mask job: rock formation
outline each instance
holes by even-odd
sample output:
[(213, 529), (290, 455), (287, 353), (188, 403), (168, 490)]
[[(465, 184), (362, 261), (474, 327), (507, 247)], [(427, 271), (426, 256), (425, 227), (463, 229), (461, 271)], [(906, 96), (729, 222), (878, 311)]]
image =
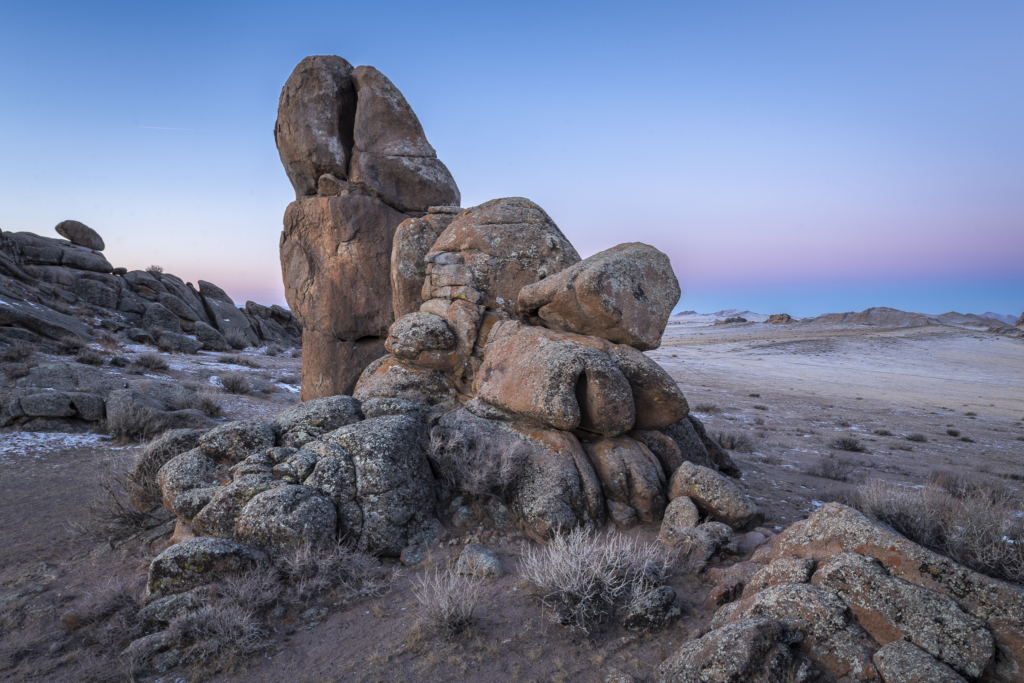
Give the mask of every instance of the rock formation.
[(391, 268), (394, 232), (410, 217), (439, 216), (422, 222), (438, 231), (458, 206), (461, 195), (450, 173), (427, 140), (419, 120), (399, 90), (381, 72), (367, 65), (356, 68), (338, 56), (317, 56), (305, 58), (292, 73), (282, 91), (274, 135), (281, 159), (297, 197), (285, 212), (280, 251), (287, 301), (303, 329), (303, 356), (302, 399), (351, 393), (362, 369), (384, 354), (384, 340), (394, 319)]
[[(183, 353), (229, 350), (228, 338), (238, 344), (255, 346), (273, 343), (289, 347), (301, 344), (302, 329), (288, 310), (278, 305), (266, 307), (251, 301), (240, 309), (220, 287), (201, 280), (198, 288), (158, 269), (128, 271), (113, 267), (99, 251), (105, 247), (102, 237), (79, 221), (67, 220), (57, 225), (55, 230), (69, 240), (49, 238), (26, 232), (0, 232), (0, 347), (21, 343), (51, 354), (73, 337), (75, 345), (88, 346), (100, 332), (119, 335), (126, 341), (151, 344)], [(33, 431), (73, 431), (103, 419), (110, 401), (138, 401), (166, 415), (167, 427), (210, 426), (200, 410), (173, 408), (195, 402), (194, 392), (176, 385), (181, 395), (172, 401), (167, 390), (156, 391), (161, 382), (147, 382), (145, 387), (126, 386), (114, 391), (98, 369), (74, 363), (49, 363), (25, 370), (13, 390), (0, 397), (0, 428), (14, 426)]]

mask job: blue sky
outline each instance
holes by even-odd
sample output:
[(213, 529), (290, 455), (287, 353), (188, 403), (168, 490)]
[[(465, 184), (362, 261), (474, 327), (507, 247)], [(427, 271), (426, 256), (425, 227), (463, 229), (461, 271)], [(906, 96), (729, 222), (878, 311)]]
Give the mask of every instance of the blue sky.
[(883, 305), (931, 313), (1024, 311), (1024, 5), (1017, 3), (876, 2), (562, 3), (125, 3), (9, 2), (0, 7), (0, 229), (48, 234), (59, 220), (75, 217), (101, 232), (113, 264), (137, 269), (156, 263), (188, 280), (209, 279), (223, 286), (238, 301), (283, 302), (277, 247), (284, 209), (294, 197), (274, 147), (272, 132), (280, 88), (296, 63), (308, 54), (334, 54), (381, 69), (405, 94), (462, 190), (464, 207), (502, 196), (527, 196), (545, 207), (583, 256), (628, 240), (653, 243), (671, 256), (684, 293), (678, 309), (736, 308), (805, 315)]

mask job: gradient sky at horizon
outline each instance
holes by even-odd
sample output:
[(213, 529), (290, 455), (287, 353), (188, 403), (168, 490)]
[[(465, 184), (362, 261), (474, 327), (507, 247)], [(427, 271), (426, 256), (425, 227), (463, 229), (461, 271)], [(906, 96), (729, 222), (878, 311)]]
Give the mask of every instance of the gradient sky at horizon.
[(432, 143), (459, 183), (465, 207), (501, 196), (526, 196), (543, 206), (584, 257), (626, 240), (652, 243), (671, 257), (684, 293), (676, 309), (706, 312), (732, 308), (802, 316), (883, 306), (928, 313), (959, 312), (1020, 314), (1024, 305), (1024, 3), (884, 2), (514, 3), (76, 3), (6, 2), (0, 9), (0, 230), (54, 235), (51, 227), (68, 217), (83, 221), (103, 235), (111, 263), (131, 269), (157, 264), (187, 280), (210, 279), (242, 302), (284, 303), (277, 249), (283, 211), (294, 196), (274, 147), (272, 132), (280, 88), (297, 62), (308, 54), (334, 54), (381, 69), (407, 96)]

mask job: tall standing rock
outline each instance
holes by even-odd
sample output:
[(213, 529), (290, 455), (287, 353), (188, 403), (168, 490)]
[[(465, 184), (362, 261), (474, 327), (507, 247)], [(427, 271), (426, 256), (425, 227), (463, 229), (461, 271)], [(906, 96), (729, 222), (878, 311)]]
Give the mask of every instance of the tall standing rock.
[(280, 245), (281, 263), (288, 305), (303, 328), (303, 400), (351, 393), (364, 367), (384, 353), (383, 342), (395, 318), (392, 300), (391, 261), (395, 229), (406, 219), (423, 215), (430, 206), (459, 205), (460, 195), (453, 178), (427, 140), (419, 120), (399, 90), (384, 75), (369, 65), (354, 68), (341, 57), (318, 56), (304, 59), (288, 79), (281, 94), (275, 137), (282, 162), (298, 198), (286, 209)]
[(282, 89), (274, 134), (281, 160), (298, 198), (317, 194), (319, 176), (330, 174), (344, 181), (348, 176), (348, 163), (353, 145), (352, 132), (355, 109), (355, 92), (350, 77), (354, 67), (344, 59), (336, 56), (311, 56), (302, 60), (296, 67)]

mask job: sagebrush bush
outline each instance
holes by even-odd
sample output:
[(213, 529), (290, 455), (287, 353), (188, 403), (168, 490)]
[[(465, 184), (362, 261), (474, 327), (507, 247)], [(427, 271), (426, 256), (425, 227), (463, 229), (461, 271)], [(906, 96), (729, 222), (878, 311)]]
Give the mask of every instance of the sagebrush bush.
[(719, 408), (715, 404), (703, 402), (697, 404), (693, 407), (693, 411), (697, 413), (708, 414), (713, 414), (719, 412)]
[(79, 350), (76, 358), (76, 362), (94, 366), (100, 366), (104, 364), (105, 360), (103, 353), (95, 349), (88, 347), (84, 347)]
[(272, 343), (266, 346), (265, 351), (265, 355), (273, 357), (281, 355), (284, 350), (280, 344)]
[(159, 466), (155, 466), (148, 472), (139, 471), (132, 466), (131, 458), (117, 457), (102, 462), (99, 466), (99, 474), (93, 496), (87, 505), (88, 523), (83, 530), (104, 539), (118, 539), (125, 538), (139, 531), (150, 528), (164, 519), (159, 489), (156, 483), (156, 476)]
[(830, 446), (835, 449), (851, 452), (864, 452), (865, 449), (857, 439), (852, 437), (838, 437), (831, 441)]
[(816, 464), (806, 471), (811, 475), (843, 482), (848, 481), (850, 477), (856, 470), (856, 464), (852, 461), (846, 458), (838, 457), (833, 454), (829, 453), (822, 456)]
[(252, 390), (249, 378), (245, 373), (239, 372), (226, 372), (220, 376), (220, 381), (223, 388), (226, 392), (239, 395), (244, 395), (249, 394)]
[(293, 358), (300, 358), (302, 355), (302, 349), (300, 348), (294, 348), (290, 351), (289, 355)]
[(859, 506), (862, 511), (887, 524), (910, 540), (942, 554), (972, 569), (993, 577), (1024, 585), (1024, 514), (1019, 501), (1007, 499), (993, 488), (972, 485), (969, 492), (959, 485), (952, 486), (960, 495), (955, 495), (933, 484), (915, 489), (875, 480), (859, 489)]
[(16, 341), (9, 345), (0, 349), (0, 362), (15, 363), (19, 363), (27, 361), (35, 354), (35, 350), (34, 346), (26, 342)]
[(596, 536), (580, 527), (568, 533), (555, 536), (547, 547), (530, 547), (523, 554), (520, 566), (521, 575), (537, 588), (542, 602), (557, 623), (586, 634), (632, 602), (637, 595), (668, 579), (676, 567), (676, 558), (661, 544), (647, 544), (620, 534), (609, 536)]
[(299, 376), (294, 374), (288, 374), (280, 376), (277, 380), (277, 382), (293, 386), (301, 384), (301, 380)]
[(75, 354), (82, 348), (87, 346), (86, 342), (79, 338), (73, 335), (67, 335), (62, 337), (58, 342), (58, 346), (61, 351), (66, 354)]
[(131, 404), (126, 406), (118, 404), (112, 408), (108, 406), (106, 418), (103, 425), (108, 434), (120, 441), (146, 441), (165, 429), (165, 422), (163, 417), (157, 412), (147, 406), (139, 404)]
[(241, 350), (251, 346), (248, 336), (238, 330), (229, 330), (224, 336), (225, 340), (232, 349)]
[(952, 428), (946, 430), (946, 434), (953, 437), (959, 437), (961, 433), (959, 430)]
[(166, 360), (159, 354), (152, 352), (146, 352), (137, 355), (132, 362), (136, 365), (144, 369), (154, 371), (165, 371), (169, 370), (169, 366)]
[(905, 439), (912, 442), (922, 443), (927, 442), (927, 438), (924, 434), (918, 433), (914, 433), (906, 436)]
[(746, 453), (751, 453), (755, 450), (755, 445), (748, 435), (740, 433), (722, 432), (718, 432), (712, 437), (719, 445), (728, 450)]
[(480, 599), (481, 585), (479, 581), (458, 572), (453, 563), (449, 563), (444, 567), (435, 567), (433, 571), (428, 571), (414, 580), (413, 592), (419, 603), (423, 613), (425, 625), (450, 638), (468, 629), (474, 622), (476, 609)]
[(262, 365), (258, 363), (255, 359), (245, 356), (236, 354), (234, 355), (225, 354), (217, 358), (218, 362), (225, 364), (232, 364), (255, 369), (262, 369)]
[(157, 265), (152, 265), (146, 268), (146, 272), (155, 277), (157, 277), (164, 272), (164, 267)]
[(526, 440), (510, 434), (492, 434), (481, 430), (470, 423), (458, 422), (454, 427), (436, 426), (430, 430), (430, 456), (436, 467), (452, 487), (463, 493), (474, 495), (496, 494), (502, 496), (513, 488), (529, 455), (531, 448)]
[(887, 429), (881, 428), (873, 431), (874, 434), (880, 436), (892, 436), (892, 432)]

